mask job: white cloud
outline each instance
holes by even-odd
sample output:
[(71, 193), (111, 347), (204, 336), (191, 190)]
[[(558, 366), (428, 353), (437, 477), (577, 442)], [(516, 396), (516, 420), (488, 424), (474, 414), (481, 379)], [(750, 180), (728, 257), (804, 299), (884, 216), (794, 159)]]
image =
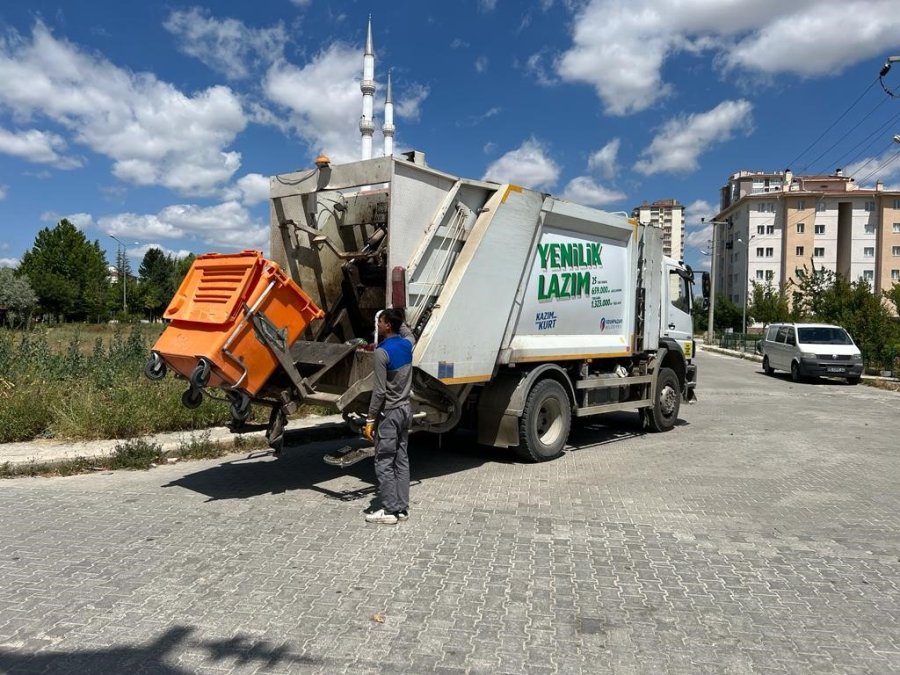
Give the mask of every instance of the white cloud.
[(478, 5), (479, 11), (486, 13), (495, 10), (498, 0), (478, 0)]
[(736, 101), (726, 101), (706, 112), (677, 117), (667, 122), (648, 147), (642, 151), (640, 160), (633, 165), (635, 170), (645, 175), (667, 172), (689, 172), (698, 169), (697, 157), (710, 147), (730, 139), (735, 131), (742, 130), (749, 133), (752, 122), (751, 112), (752, 106), (746, 99)]
[(302, 9), (311, 6), (313, 0), (290, 0), (291, 4), (292, 4)]
[(722, 53), (722, 61), (730, 67), (738, 67), (757, 72), (772, 74), (787, 72), (809, 77), (838, 73), (853, 64), (897, 49), (900, 32), (900, 7), (895, 0), (860, 0), (845, 2), (819, 0), (811, 12), (811, 7), (794, 8), (793, 4), (783, 6), (781, 14)]
[(450, 49), (468, 48), (471, 44), (457, 37), (452, 40), (450, 44)]
[(123, 213), (102, 217), (97, 220), (97, 226), (107, 234), (133, 239), (152, 240), (194, 237), (201, 239), (210, 246), (228, 248), (256, 248), (266, 250), (268, 246), (269, 229), (267, 225), (254, 222), (248, 211), (236, 201), (227, 201), (216, 205), (205, 207), (190, 204), (169, 205), (156, 214)]
[(74, 140), (113, 160), (113, 172), (120, 179), (143, 185), (162, 185), (186, 194), (211, 194), (216, 186), (228, 180), (240, 165), (240, 153), (225, 151), (247, 123), (238, 97), (227, 87), (215, 86), (188, 96), (149, 73), (133, 73), (55, 37), (38, 21), (29, 40), (14, 33), (0, 40), (0, 102), (23, 119), (47, 119), (68, 130)]
[[(712, 225), (707, 221), (711, 221), (718, 212), (717, 207), (705, 200), (696, 200), (685, 207), (685, 224), (687, 231), (685, 242), (686, 246), (706, 250), (712, 237)], [(704, 217), (707, 222), (703, 222)]]
[(163, 25), (170, 32), (179, 39), (178, 49), (184, 53), (200, 60), (209, 67), (231, 79), (242, 79), (248, 77), (261, 66), (267, 66), (282, 56), (287, 39), (287, 34), (283, 25), (279, 23), (269, 29), (254, 29), (235, 19), (218, 19), (211, 17), (209, 11), (198, 7), (185, 10), (173, 11)]
[(73, 157), (68, 157), (58, 154), (67, 148), (67, 144), (62, 137), (54, 133), (32, 129), (16, 133), (0, 127), (0, 152), (25, 159), (32, 162), (50, 164), (57, 168), (68, 169), (76, 168), (82, 165), (81, 160)]
[(870, 187), (879, 179), (884, 183), (900, 178), (900, 151), (895, 143), (880, 155), (862, 159), (843, 168), (844, 175), (853, 177), (861, 188), (864, 184)]
[(670, 95), (673, 87), (662, 79), (662, 67), (670, 57), (680, 52), (697, 53), (712, 50), (721, 66), (764, 74), (794, 73), (806, 76), (828, 75), (867, 58), (878, 56), (896, 46), (900, 23), (896, 0), (796, 0), (788, 4), (778, 0), (759, 0), (750, 12), (742, 0), (636, 0), (626, 3), (615, 0), (590, 0), (577, 8), (572, 24), (572, 46), (557, 59), (555, 67), (562, 80), (584, 83), (594, 87), (608, 114), (625, 115), (645, 109)]
[(567, 184), (561, 195), (562, 198), (579, 204), (591, 206), (599, 206), (624, 200), (626, 195), (622, 192), (599, 185), (590, 176), (581, 176), (573, 179)]
[(525, 66), (526, 71), (531, 74), (539, 85), (546, 86), (551, 86), (556, 84), (557, 80), (550, 72), (545, 62), (547, 58), (546, 50), (541, 51), (533, 54), (527, 59)]
[(140, 260), (144, 257), (149, 250), (154, 249), (160, 250), (164, 255), (179, 259), (185, 258), (193, 252), (186, 249), (171, 249), (158, 243), (153, 242), (143, 244), (127, 248), (128, 252), (129, 258)]
[(497, 147), (496, 143), (492, 141), (489, 141), (484, 145), (482, 150), (484, 154), (491, 154), (495, 151)]
[(264, 92), (271, 101), (289, 110), (291, 128), (309, 145), (312, 154), (324, 151), (336, 163), (359, 159), (359, 142), (358, 124), (361, 108), (358, 80), (360, 68), (359, 49), (342, 43), (334, 43), (302, 67), (285, 62), (277, 62), (268, 72), (263, 83)]
[(561, 168), (550, 158), (546, 154), (545, 147), (533, 137), (526, 141), (518, 148), (507, 153), (489, 165), (482, 179), (494, 181), (500, 183), (512, 183), (533, 189), (550, 188), (557, 182)]
[(0, 258), (0, 267), (17, 268), (20, 262), (18, 258)]
[(488, 58), (485, 56), (480, 56), (475, 59), (474, 65), (476, 72), (480, 73), (484, 73), (487, 69), (488, 63)]
[(79, 229), (84, 230), (93, 224), (93, 218), (91, 214), (81, 212), (77, 213), (62, 215), (55, 211), (45, 211), (40, 214), (39, 219), (43, 222), (56, 224), (65, 219), (74, 225)]
[(0, 184), (0, 201), (4, 200), (6, 197), (8, 193), (8, 186)]
[(232, 186), (223, 192), (225, 200), (239, 200), (246, 206), (252, 206), (268, 200), (270, 188), (270, 177), (255, 173), (251, 173), (242, 177)]
[(424, 85), (414, 84), (406, 87), (401, 95), (395, 103), (395, 113), (401, 117), (409, 121), (416, 121), (420, 118), (421, 106), (430, 93), (430, 88)]
[(620, 138), (615, 138), (610, 141), (602, 148), (591, 155), (588, 164), (589, 169), (598, 173), (604, 178), (609, 179), (615, 176), (617, 167), (617, 156), (620, 146)]

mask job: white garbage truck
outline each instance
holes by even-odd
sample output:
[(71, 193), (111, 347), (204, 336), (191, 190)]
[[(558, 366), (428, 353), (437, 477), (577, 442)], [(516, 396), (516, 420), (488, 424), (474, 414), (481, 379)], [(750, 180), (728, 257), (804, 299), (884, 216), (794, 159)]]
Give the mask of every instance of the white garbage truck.
[[(372, 385), (372, 354), (376, 312), (387, 307), (403, 308), (417, 340), (414, 352), (413, 431), (446, 433), (464, 424), (476, 430), (479, 444), (515, 448), (523, 458), (539, 462), (562, 454), (574, 418), (625, 410), (638, 411), (645, 429), (668, 432), (677, 422), (681, 401), (693, 399), (697, 378), (692, 334), (693, 274), (689, 267), (663, 256), (662, 231), (625, 216), (587, 207), (519, 186), (462, 178), (428, 167), (421, 152), (335, 165), (322, 155), (311, 169), (271, 178), (271, 256), (324, 312), (292, 345), (277, 342), (278, 326), (256, 329), (260, 339), (271, 343), (282, 365), (250, 402), (270, 406), (269, 439), (273, 444), (281, 438), (285, 416), (303, 402), (334, 406), (350, 425), (359, 425), (367, 409)], [(239, 422), (249, 403), (232, 391), (232, 412)]]

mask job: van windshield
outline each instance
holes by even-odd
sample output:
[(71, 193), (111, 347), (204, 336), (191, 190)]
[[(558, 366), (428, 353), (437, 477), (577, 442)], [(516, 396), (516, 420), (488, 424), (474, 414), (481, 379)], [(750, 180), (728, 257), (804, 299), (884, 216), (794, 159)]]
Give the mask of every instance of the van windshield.
[(853, 344), (851, 339), (847, 333), (843, 328), (835, 327), (810, 327), (806, 328), (798, 328), (798, 336), (800, 344), (849, 345)]

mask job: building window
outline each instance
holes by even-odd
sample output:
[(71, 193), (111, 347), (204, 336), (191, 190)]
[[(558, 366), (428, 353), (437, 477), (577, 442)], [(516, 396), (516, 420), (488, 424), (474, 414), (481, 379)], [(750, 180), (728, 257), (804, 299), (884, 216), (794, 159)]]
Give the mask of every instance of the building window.
[(863, 252), (864, 257), (869, 258), (870, 258), (874, 257), (875, 251), (874, 247), (864, 247)]
[(824, 234), (825, 232), (825, 225), (823, 224), (816, 224), (814, 227), (814, 233), (817, 234)]
[(796, 206), (797, 210), (801, 210), (805, 209), (805, 200), (798, 200), (797, 204)]
[(804, 246), (797, 246), (795, 250), (795, 255), (800, 256), (804, 255)]
[(826, 204), (823, 202), (817, 202), (816, 205), (816, 211), (819, 212), (824, 212), (826, 209)]
[(763, 270), (756, 270), (756, 278), (760, 280), (761, 280), (764, 278), (764, 274)]
[[(766, 247), (765, 250), (765, 257), (772, 257), (774, 252), (773, 247)], [(899, 249), (900, 251), (900, 247), (896, 247)]]
[(868, 282), (873, 282), (874, 280), (874, 271), (872, 270), (864, 270), (863, 273), (863, 279)]
[(757, 225), (757, 234), (761, 235), (764, 234), (765, 228), (763, 225), (759, 225), (758, 227)]
[(894, 282), (900, 282), (900, 269), (895, 269), (891, 270), (891, 280)]
[(893, 208), (896, 209), (900, 209), (900, 199), (895, 199), (893, 202)]
[(892, 256), (896, 257), (900, 257), (900, 246), (892, 246)]
[(824, 247), (815, 247), (814, 250), (814, 257), (824, 257), (825, 253), (825, 251)]
[(759, 247), (756, 249), (756, 253), (757, 257), (763, 257), (764, 253), (764, 248), (760, 247)]
[(795, 278), (799, 278), (802, 269), (798, 267), (795, 267), (794, 274)]
[(892, 228), (892, 232), (896, 234), (900, 234), (900, 223), (893, 223)]
[(806, 223), (800, 222), (796, 224), (796, 232), (801, 234), (805, 232), (805, 224)]
[(774, 224), (770, 225), (766, 225), (766, 234), (774, 234), (775, 228)]
[(766, 270), (765, 275), (765, 279), (768, 280), (772, 280), (774, 277), (774, 272), (771, 270)]
[(876, 225), (873, 223), (866, 223), (864, 227), (864, 232), (867, 234), (875, 234), (876, 230)]
[(865, 211), (870, 212), (874, 211), (875, 209), (875, 202), (873, 201), (869, 201), (865, 202)]

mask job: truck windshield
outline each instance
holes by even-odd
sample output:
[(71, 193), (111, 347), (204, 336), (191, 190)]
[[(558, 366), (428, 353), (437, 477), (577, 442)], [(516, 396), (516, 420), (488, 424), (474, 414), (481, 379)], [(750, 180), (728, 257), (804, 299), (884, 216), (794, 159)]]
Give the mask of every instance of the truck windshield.
[(810, 344), (849, 345), (853, 344), (851, 339), (847, 333), (843, 328), (835, 327), (810, 327), (808, 328), (798, 328), (798, 336), (800, 344)]

